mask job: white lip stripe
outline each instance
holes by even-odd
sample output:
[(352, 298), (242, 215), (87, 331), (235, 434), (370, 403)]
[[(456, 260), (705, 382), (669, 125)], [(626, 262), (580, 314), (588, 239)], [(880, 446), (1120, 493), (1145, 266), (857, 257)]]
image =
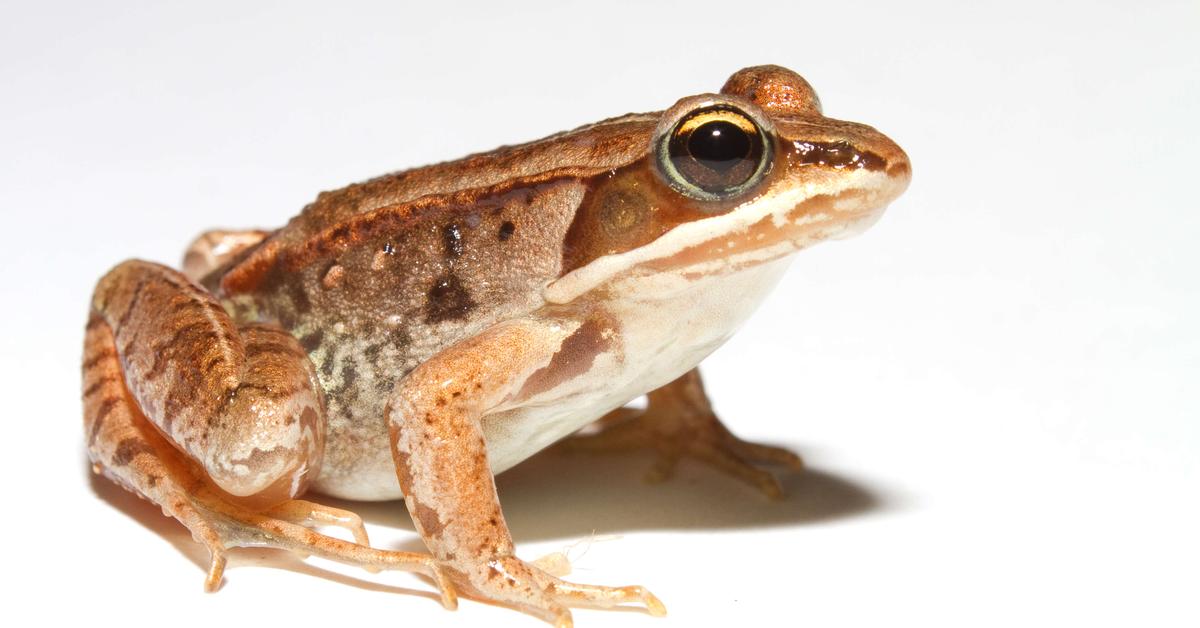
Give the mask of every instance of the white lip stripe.
[[(786, 186), (782, 192), (768, 193), (753, 199), (725, 214), (682, 224), (647, 245), (622, 253), (603, 256), (551, 283), (544, 291), (544, 297), (548, 303), (560, 304), (567, 303), (609, 279), (638, 265), (657, 259), (669, 257), (692, 246), (729, 234), (743, 231), (769, 216), (776, 227), (782, 227), (789, 222), (788, 213), (806, 200), (824, 195), (835, 197), (848, 191), (857, 190), (866, 193), (865, 203), (870, 204), (898, 184), (882, 172), (862, 170), (844, 173), (832, 182)], [(859, 211), (863, 208), (863, 200), (849, 203), (833, 203), (833, 209), (840, 212)], [(816, 215), (806, 218), (817, 220)]]

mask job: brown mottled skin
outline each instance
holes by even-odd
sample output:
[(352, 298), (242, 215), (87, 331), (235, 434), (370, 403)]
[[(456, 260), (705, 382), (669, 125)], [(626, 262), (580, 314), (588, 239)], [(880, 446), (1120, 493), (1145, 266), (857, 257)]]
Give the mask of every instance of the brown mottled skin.
[[(909, 164), (902, 150), (871, 127), (824, 118), (812, 87), (788, 69), (762, 65), (731, 76), (721, 94), (686, 98), (665, 112), (626, 115), (525, 144), (385, 176), (323, 194), (277, 231), (209, 232), (189, 248), (182, 273), (149, 262), (125, 261), (100, 279), (93, 298), (82, 367), (87, 448), (97, 471), (152, 501), (185, 524), (214, 555), (207, 586), (218, 586), (227, 547), (264, 544), (365, 566), (422, 571), (435, 579), (449, 608), (459, 592), (515, 607), (563, 627), (571, 624), (570, 606), (604, 607), (634, 602), (659, 615), (663, 605), (642, 587), (605, 587), (568, 583), (518, 558), (495, 493), (493, 474), (640, 394), (650, 392), (648, 411), (615, 410), (604, 433), (572, 441), (578, 449), (654, 446), (663, 457), (654, 474), (664, 478), (681, 456), (701, 458), (777, 496), (778, 481), (754, 462), (801, 467), (793, 453), (738, 440), (713, 415), (695, 367), (754, 307), (748, 300), (769, 288), (780, 261), (804, 246), (868, 224), (908, 184)], [(662, 168), (663, 139), (712, 103), (737, 110), (726, 119), (750, 126), (766, 157), (730, 162), (759, 174), (709, 196)], [(296, 499), (308, 489), (354, 499), (403, 498), (431, 555), (372, 550), (356, 515)], [(318, 522), (352, 529), (357, 543), (341, 541), (307, 529)]]

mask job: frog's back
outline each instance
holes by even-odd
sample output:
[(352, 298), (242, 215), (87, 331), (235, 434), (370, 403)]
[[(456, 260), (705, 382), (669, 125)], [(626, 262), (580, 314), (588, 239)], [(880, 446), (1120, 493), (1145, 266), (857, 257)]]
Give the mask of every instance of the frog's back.
[[(425, 328), (476, 322), (507, 313), (561, 273), (563, 239), (590, 179), (644, 157), (658, 114), (628, 114), (524, 144), (505, 147), (456, 160), (389, 174), (318, 195), (303, 211), (209, 281), (243, 321), (268, 320), (301, 332), (312, 324), (361, 323), (417, 321)], [(457, 336), (448, 329), (436, 330), (443, 340)]]
[(588, 125), (520, 145), (506, 146), (460, 159), (391, 173), (321, 194), (283, 228), (279, 230), (241, 264), (230, 270), (226, 285), (239, 286), (249, 285), (261, 278), (262, 268), (276, 257), (293, 255), (309, 241), (320, 238), (357, 217), (390, 208), (395, 212), (405, 212), (420, 198), (435, 204), (441, 198), (452, 197), (460, 204), (469, 204), (473, 198), (495, 194), (511, 188), (567, 178), (584, 179), (632, 162), (647, 153), (649, 136), (657, 120), (657, 113), (627, 115)]

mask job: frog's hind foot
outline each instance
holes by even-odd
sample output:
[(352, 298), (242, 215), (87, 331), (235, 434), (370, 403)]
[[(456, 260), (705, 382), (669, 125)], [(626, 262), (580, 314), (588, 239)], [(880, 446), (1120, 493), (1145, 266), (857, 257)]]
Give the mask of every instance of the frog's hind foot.
[[(152, 426), (126, 388), (108, 325), (93, 322), (88, 328), (84, 367), (84, 399), (87, 448), (94, 470), (162, 508), (163, 513), (180, 521), (210, 553), (211, 561), (205, 582), (206, 591), (217, 591), (223, 579), (227, 550), (236, 547), (262, 547), (282, 549), (305, 556), (311, 555), (372, 570), (401, 570), (421, 573), (431, 578), (439, 589), (444, 607), (457, 607), (456, 589), (442, 567), (430, 555), (371, 548), (360, 518), (351, 512), (294, 499), (277, 504), (259, 504), (229, 495), (214, 486), (195, 462), (190, 461)], [(319, 533), (308, 526), (335, 526), (347, 529), (358, 542), (351, 542)]]
[[(193, 498), (193, 506), (205, 516), (205, 523), (216, 531), (221, 542), (221, 549), (233, 547), (265, 547), (286, 550), (305, 558), (315, 556), (363, 568), (371, 572), (386, 570), (414, 571), (430, 577), (440, 588), (443, 606), (453, 609), (457, 604), (455, 589), (440, 565), (430, 555), (407, 552), (380, 550), (370, 547), (360, 518), (354, 513), (301, 500), (290, 500), (261, 512), (233, 503), (209, 486), (202, 486)], [(345, 528), (353, 534), (357, 542), (351, 542), (319, 533), (308, 526), (325, 525)], [(223, 553), (219, 550), (213, 552), (213, 566), (206, 587), (212, 590), (220, 581), (219, 563), (224, 564)]]
[(802, 458), (787, 449), (745, 441), (732, 434), (715, 415), (705, 393), (697, 369), (693, 370), (668, 385), (649, 393), (647, 409), (620, 408), (598, 421), (600, 432), (576, 436), (562, 443), (564, 449), (578, 451), (622, 451), (647, 448), (657, 450), (658, 458), (647, 475), (647, 481), (660, 482), (671, 477), (680, 459), (690, 457), (706, 463), (757, 488), (773, 500), (782, 497), (783, 491), (778, 477), (757, 465), (777, 465), (798, 473), (804, 469)]
[[(205, 590), (211, 592), (220, 589), (227, 560), (226, 550), (237, 547), (262, 547), (287, 550), (303, 558), (317, 556), (370, 571), (395, 570), (419, 572), (431, 578), (439, 589), (443, 605), (450, 610), (457, 607), (457, 595), (452, 582), (433, 558), (425, 554), (380, 550), (370, 547), (361, 519), (354, 513), (301, 500), (290, 500), (260, 512), (234, 502), (199, 478), (189, 477), (180, 461), (172, 460), (173, 452), (162, 450), (169, 444), (155, 441), (153, 431), (134, 435), (134, 428), (121, 438), (120, 443), (141, 442), (144, 446), (124, 465), (118, 465), (120, 454), (97, 462), (97, 469), (143, 497), (161, 506), (165, 515), (178, 519), (209, 552), (211, 561), (205, 580)], [(349, 530), (356, 543), (319, 533), (309, 526), (335, 526)]]
[(477, 565), (469, 565), (455, 560), (454, 570), (462, 581), (464, 593), (478, 599), (509, 605), (551, 623), (557, 628), (570, 628), (573, 624), (570, 608), (610, 609), (615, 608), (633, 608), (640, 604), (651, 616), (666, 616), (665, 604), (643, 586), (609, 586), (582, 584), (566, 581), (548, 573), (531, 563), (527, 563), (513, 556), (493, 558)]
[(311, 528), (315, 526), (329, 526), (342, 528), (351, 533), (356, 543), (360, 545), (370, 546), (369, 538), (360, 516), (353, 512), (299, 499), (290, 499), (267, 510), (264, 514), (281, 520)]

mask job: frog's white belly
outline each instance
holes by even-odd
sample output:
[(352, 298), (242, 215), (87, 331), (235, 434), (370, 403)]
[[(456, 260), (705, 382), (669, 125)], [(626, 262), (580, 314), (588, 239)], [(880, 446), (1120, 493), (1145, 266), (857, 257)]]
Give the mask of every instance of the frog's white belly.
[(597, 356), (589, 372), (525, 402), (520, 406), (485, 416), (483, 424), (492, 470), (497, 473), (513, 466), (609, 412), (654, 389), (666, 384), (693, 368), (731, 336), (775, 286), (791, 259), (791, 255), (734, 272), (687, 283), (677, 276), (663, 274), (627, 281), (639, 284), (620, 287), (613, 292), (650, 296), (605, 304), (605, 310), (619, 322), (619, 349)]

